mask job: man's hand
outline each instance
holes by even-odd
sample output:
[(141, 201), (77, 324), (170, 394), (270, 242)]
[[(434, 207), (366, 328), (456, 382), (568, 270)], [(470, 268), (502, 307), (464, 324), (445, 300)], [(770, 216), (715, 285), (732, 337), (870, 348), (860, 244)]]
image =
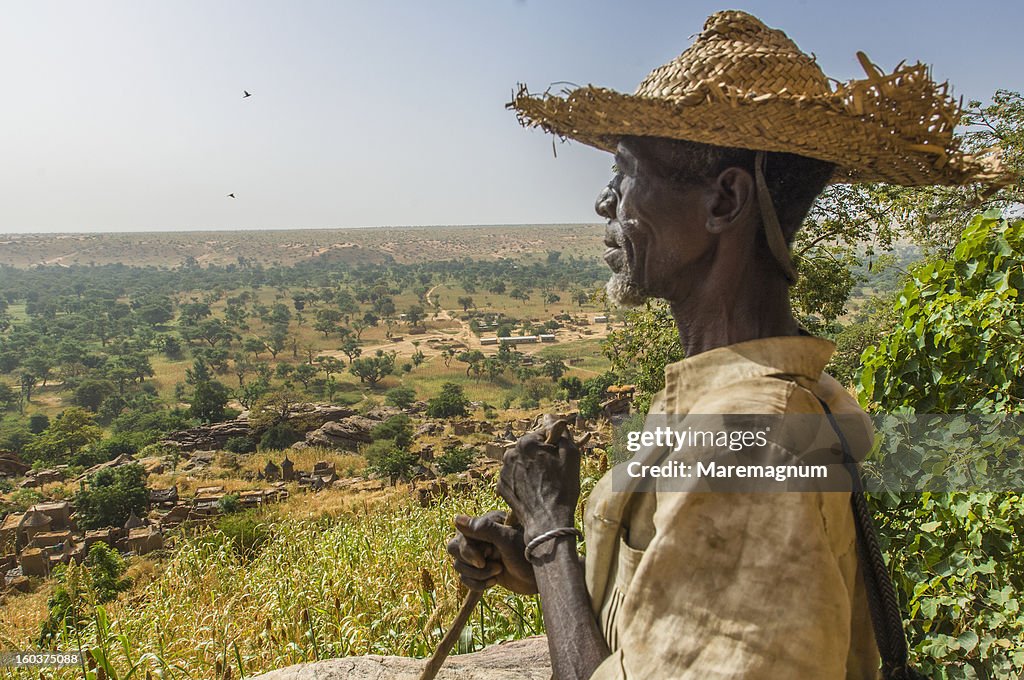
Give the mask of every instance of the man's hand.
[(580, 496), (580, 451), (566, 433), (554, 444), (545, 444), (545, 431), (531, 432), (519, 439), (516, 446), (506, 451), (497, 489), (498, 494), (509, 503), (517, 519), (524, 526), (524, 539), (528, 541), (546, 531), (559, 527), (573, 526), (576, 506)]
[(499, 511), (493, 511), (480, 517), (456, 516), (454, 522), (458, 533), (448, 542), (447, 551), (454, 559), (454, 566), (463, 584), (471, 590), (482, 591), (494, 585), (500, 585), (514, 592), (522, 594), (536, 594), (538, 591), (533, 568), (524, 557), (525, 544), (522, 527), (512, 527), (504, 525), (506, 513)]

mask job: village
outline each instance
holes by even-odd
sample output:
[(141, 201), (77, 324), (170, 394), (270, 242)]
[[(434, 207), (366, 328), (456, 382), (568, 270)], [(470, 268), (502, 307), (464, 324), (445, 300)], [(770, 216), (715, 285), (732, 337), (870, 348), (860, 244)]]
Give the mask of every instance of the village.
[[(0, 452), (0, 476), (22, 489), (84, 487), (95, 473), (137, 463), (146, 471), (148, 499), (144, 513), (131, 512), (123, 525), (88, 529), (80, 528), (73, 499), (48, 498), (21, 512), (9, 512), (0, 523), (0, 593), (30, 592), (38, 579), (46, 578), (59, 564), (81, 563), (93, 544), (101, 542), (124, 555), (145, 555), (174, 549), (174, 529), (208, 527), (227, 512), (262, 508), (285, 501), (294, 494), (379, 492), (394, 485), (395, 480), (340, 469), (332, 460), (317, 460), (309, 469), (299, 469), (289, 456), (301, 451), (356, 452), (373, 441), (373, 428), (404, 410), (381, 406), (364, 413), (334, 405), (305, 403), (293, 405), (287, 420), (306, 429), (304, 440), (283, 451), (248, 455), (267, 460), (255, 473), (241, 472), (238, 479), (220, 482), (210, 472), (230, 439), (252, 434), (247, 413), (231, 421), (197, 427), (169, 434), (162, 442), (166, 455), (137, 458), (126, 453), (69, 478), (67, 464), (34, 470), (10, 452)], [(423, 418), (423, 401), (404, 409), (420, 422), (415, 432), (416, 464), (406, 488), (422, 508), (441, 497), (491, 481), (499, 470), (502, 457), (519, 436), (537, 427), (535, 418), (523, 417), (502, 421)], [(567, 416), (579, 437), (587, 433), (584, 455), (601, 456), (601, 469), (607, 467), (604, 449), (610, 440), (610, 424), (629, 412), (634, 386), (610, 386), (605, 392), (601, 419), (591, 423), (573, 413)], [(435, 464), (437, 452), (465, 446), (477, 455), (459, 474), (442, 475)], [(180, 481), (169, 486), (152, 483), (153, 479)], [(179, 491), (182, 484), (192, 490), (187, 494)]]

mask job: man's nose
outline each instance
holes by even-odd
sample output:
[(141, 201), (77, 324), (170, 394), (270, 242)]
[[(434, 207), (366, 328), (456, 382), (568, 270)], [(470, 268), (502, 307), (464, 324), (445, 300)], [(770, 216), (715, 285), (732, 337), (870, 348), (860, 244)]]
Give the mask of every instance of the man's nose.
[(595, 203), (595, 210), (597, 214), (607, 219), (614, 219), (616, 215), (618, 196), (612, 187), (609, 185), (603, 188), (599, 194)]

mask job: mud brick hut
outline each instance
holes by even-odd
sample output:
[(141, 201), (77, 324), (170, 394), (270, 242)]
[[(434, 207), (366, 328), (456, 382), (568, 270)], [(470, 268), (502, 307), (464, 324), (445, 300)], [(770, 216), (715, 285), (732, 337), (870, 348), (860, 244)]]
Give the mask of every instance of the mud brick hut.
[(36, 534), (50, 531), (52, 520), (48, 515), (38, 510), (34, 506), (23, 515), (18, 527), (18, 539), (20, 544), (27, 545)]
[(126, 545), (127, 551), (139, 555), (143, 555), (163, 548), (164, 543), (162, 533), (155, 527), (150, 526), (130, 530), (128, 534)]
[(43, 549), (37, 548), (27, 548), (21, 552), (18, 558), (18, 563), (24, 576), (46, 576), (49, 572), (49, 561), (46, 553)]
[(51, 519), (50, 530), (57, 530), (69, 528), (69, 522), (71, 507), (67, 501), (56, 501), (54, 502), (41, 503), (34, 505), (32, 509), (45, 514)]

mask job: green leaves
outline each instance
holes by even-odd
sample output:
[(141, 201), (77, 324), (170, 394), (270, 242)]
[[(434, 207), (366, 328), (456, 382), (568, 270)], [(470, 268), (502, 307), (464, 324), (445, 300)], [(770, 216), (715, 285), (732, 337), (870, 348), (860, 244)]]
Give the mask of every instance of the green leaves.
[(1024, 621), (1017, 595), (1024, 581), (1024, 571), (1017, 551), (1024, 536), (1024, 504), (1019, 494), (922, 494), (914, 495), (883, 495), (872, 498), (881, 539), (889, 556), (889, 569), (902, 601), (906, 629), (915, 663), (932, 678), (990, 678), (1017, 677), (1022, 667), (1017, 652), (1024, 648)]
[(1020, 324), (1024, 311), (1024, 222), (1008, 223), (996, 211), (975, 217), (965, 229), (951, 260), (937, 260), (917, 269), (894, 306), (901, 320), (893, 332), (863, 353), (864, 370), (859, 391), (862, 403), (888, 409), (905, 405), (920, 411), (944, 413), (966, 408), (990, 411), (1018, 411), (1024, 403), (1024, 381), (1021, 377), (1021, 362), (1024, 355)]

